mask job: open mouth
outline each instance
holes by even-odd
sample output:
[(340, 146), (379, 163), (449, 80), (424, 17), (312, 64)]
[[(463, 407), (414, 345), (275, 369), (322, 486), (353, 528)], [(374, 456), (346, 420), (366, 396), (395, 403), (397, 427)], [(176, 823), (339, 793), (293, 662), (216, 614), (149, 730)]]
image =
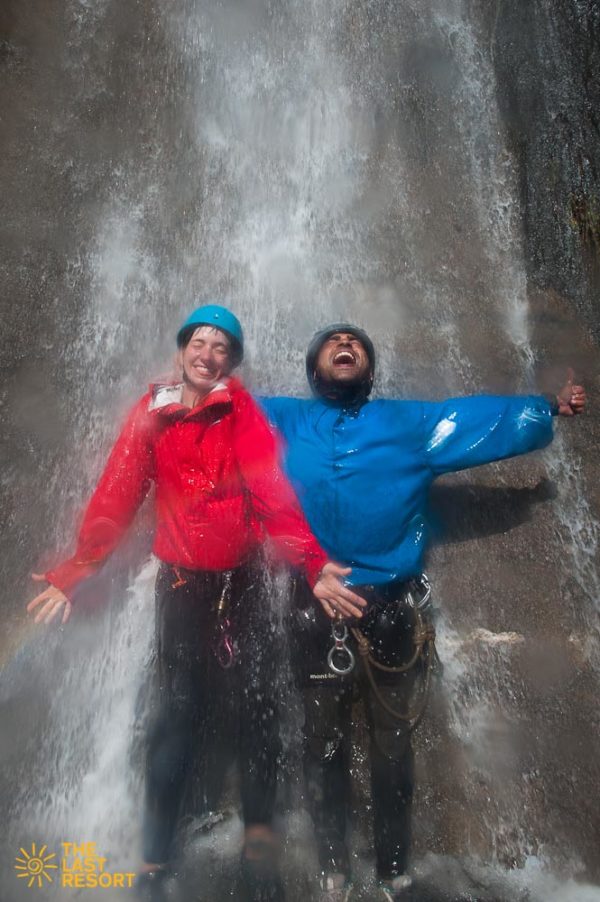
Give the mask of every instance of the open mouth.
[(212, 371), (208, 368), (202, 365), (195, 364), (193, 367), (194, 371), (198, 373), (199, 375), (210, 376), (212, 375)]
[(348, 349), (343, 349), (335, 353), (332, 360), (333, 365), (338, 366), (354, 366), (356, 363), (356, 358), (352, 351)]

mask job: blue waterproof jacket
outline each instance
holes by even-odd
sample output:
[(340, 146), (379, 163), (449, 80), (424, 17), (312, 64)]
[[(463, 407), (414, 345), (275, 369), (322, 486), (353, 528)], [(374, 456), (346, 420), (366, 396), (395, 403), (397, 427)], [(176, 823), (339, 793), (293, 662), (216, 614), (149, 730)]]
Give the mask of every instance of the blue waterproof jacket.
[(307, 400), (283, 397), (259, 399), (268, 417), (285, 438), (285, 466), (311, 527), (323, 547), (334, 560), (352, 567), (351, 584), (380, 584), (420, 574), (428, 536), (426, 517), (428, 491), (433, 479), (442, 474), (476, 466), (542, 448), (552, 440), (552, 414), (548, 400), (538, 396), (518, 397), (475, 396), (436, 402), (374, 400), (351, 408), (318, 398)]

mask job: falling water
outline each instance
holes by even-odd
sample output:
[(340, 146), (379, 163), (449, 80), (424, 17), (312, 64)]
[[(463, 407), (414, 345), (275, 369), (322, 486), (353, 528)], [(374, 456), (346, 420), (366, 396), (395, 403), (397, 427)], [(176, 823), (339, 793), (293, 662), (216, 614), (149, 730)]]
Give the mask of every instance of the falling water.
[[(263, 393), (304, 393), (303, 350), (313, 329), (338, 317), (356, 321), (373, 335), (379, 354), (378, 394), (430, 398), (479, 391), (533, 391), (539, 353), (531, 328), (516, 168), (498, 106), (490, 26), (475, 4), (456, 0), (368, 0), (211, 2), (192, 0), (142, 4), (135, 14), (108, 0), (70, 0), (63, 6), (64, 26), (52, 119), (41, 159), (81, 220), (79, 241), (59, 246), (60, 287), (70, 305), (46, 311), (63, 430), (41, 452), (48, 517), (44, 540), (66, 548), (76, 514), (97, 476), (121, 414), (151, 379), (169, 370), (175, 328), (199, 297), (227, 297), (244, 322), (248, 349), (245, 379)], [(560, 423), (560, 438), (547, 454), (446, 480), (438, 493), (440, 535), (430, 565), (441, 611), (440, 645), (447, 672), (429, 719), (419, 734), (414, 868), (430, 888), (480, 899), (599, 900), (600, 889), (583, 885), (591, 870), (591, 803), (599, 774), (590, 765), (593, 728), (590, 700), (597, 689), (598, 523), (588, 490), (593, 471)], [(144, 564), (144, 535), (116, 563), (83, 612), (62, 631), (30, 634), (6, 666), (3, 693), (16, 741), (5, 756), (12, 781), (8, 856), (23, 843), (94, 840), (115, 870), (134, 868), (139, 852), (140, 758), (152, 647), (152, 562)], [(281, 689), (288, 797), (281, 806), (288, 835), (288, 868), (296, 877), (315, 869), (297, 773), (299, 706), (283, 675)], [(188, 847), (196, 862), (227, 862), (215, 878), (225, 886), (237, 854), (239, 823), (232, 817)], [(368, 824), (360, 816), (354, 839), (357, 870), (369, 887)], [(368, 805), (363, 757), (358, 743), (355, 810)], [(285, 586), (273, 590), (274, 623), (285, 634)], [(11, 484), (29, 479), (14, 463)], [(547, 477), (558, 487), (555, 493), (544, 491)]]

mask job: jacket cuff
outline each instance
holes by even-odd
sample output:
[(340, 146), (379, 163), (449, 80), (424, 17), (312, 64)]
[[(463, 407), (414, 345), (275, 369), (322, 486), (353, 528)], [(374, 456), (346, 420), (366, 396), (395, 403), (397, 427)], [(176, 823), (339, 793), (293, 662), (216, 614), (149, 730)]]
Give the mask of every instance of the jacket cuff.
[(548, 403), (550, 409), (550, 413), (553, 417), (559, 415), (559, 406), (557, 396), (549, 393), (543, 395), (544, 400)]
[(305, 559), (304, 567), (308, 582), (312, 590), (319, 578), (323, 568), (329, 559), (325, 552), (321, 550), (320, 552), (308, 552)]
[(78, 585), (86, 579), (94, 574), (98, 569), (98, 563), (79, 562), (74, 559), (71, 559), (47, 571), (44, 575), (46, 580), (65, 594), (70, 601), (74, 592)]

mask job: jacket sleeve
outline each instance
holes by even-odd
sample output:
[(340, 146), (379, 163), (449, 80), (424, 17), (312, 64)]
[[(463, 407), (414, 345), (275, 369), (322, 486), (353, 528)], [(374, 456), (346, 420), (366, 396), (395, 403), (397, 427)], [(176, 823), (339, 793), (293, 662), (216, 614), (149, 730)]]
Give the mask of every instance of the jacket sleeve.
[(236, 419), (234, 440), (236, 457), (246, 486), (250, 493), (254, 509), (281, 556), (291, 564), (304, 567), (311, 587), (316, 583), (318, 576), (328, 557), (315, 538), (302, 512), (294, 492), (279, 464), (279, 450), (277, 440), (260, 409), (247, 392), (243, 390), (235, 394), (235, 413)]
[(145, 396), (131, 411), (110, 455), (102, 475), (85, 512), (79, 532), (75, 554), (69, 559), (46, 572), (45, 578), (69, 597), (78, 584), (98, 570), (101, 565), (114, 550), (133, 519), (148, 491), (153, 477), (153, 458), (147, 409), (149, 397)]
[(287, 422), (290, 415), (297, 411), (297, 406), (303, 402), (298, 399), (287, 397), (261, 397), (256, 399), (268, 421), (285, 435)]
[(423, 403), (424, 449), (428, 465), (436, 475), (481, 465), (543, 448), (551, 442), (553, 437), (552, 414), (549, 401), (541, 396), (510, 397), (494, 396), (476, 396), (449, 400), (441, 403)]

